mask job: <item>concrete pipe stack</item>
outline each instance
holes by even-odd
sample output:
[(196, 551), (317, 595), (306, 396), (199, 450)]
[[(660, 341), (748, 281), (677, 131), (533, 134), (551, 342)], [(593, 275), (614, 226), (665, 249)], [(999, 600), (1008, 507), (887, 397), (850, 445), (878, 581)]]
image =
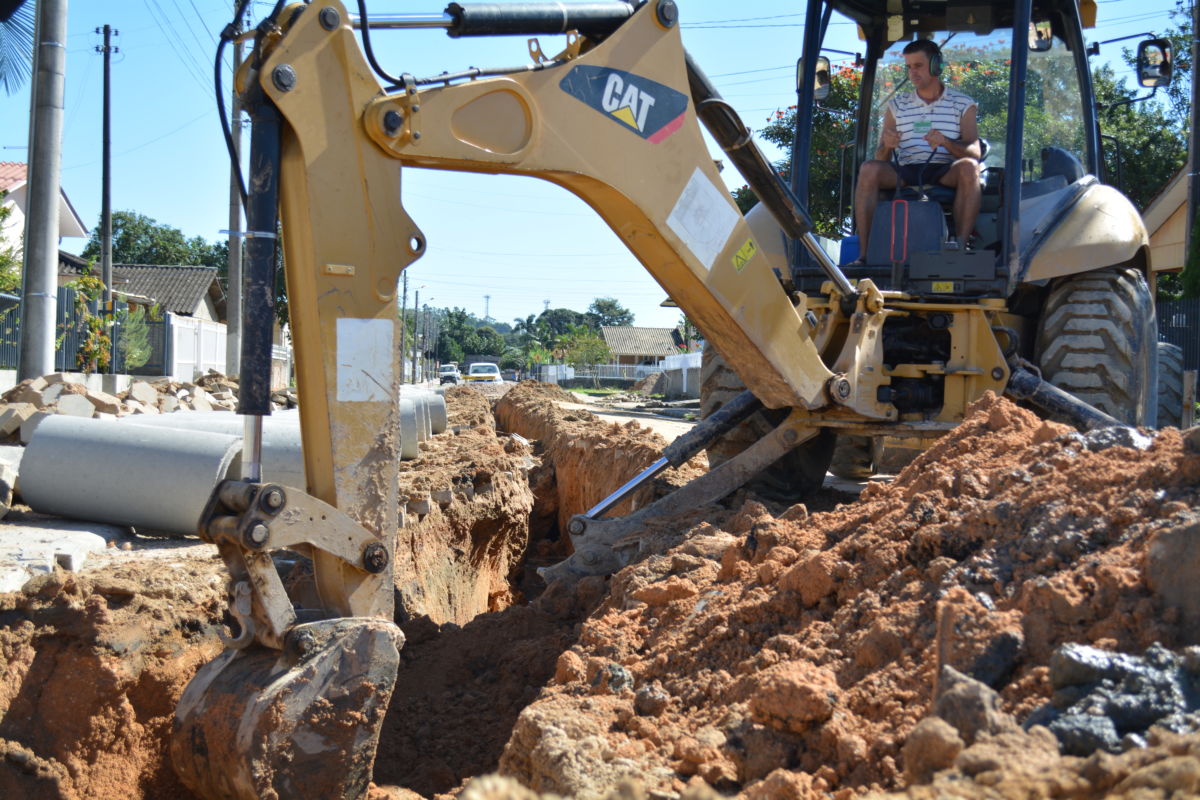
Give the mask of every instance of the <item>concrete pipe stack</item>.
[(19, 480), (22, 499), (35, 510), (56, 515), (182, 534), (195, 533), (201, 514), (214, 486), (230, 473), (240, 472), (241, 440), (236, 436), (208, 431), (123, 425), (118, 422), (54, 415), (40, 422), (22, 459)]
[[(33, 509), (46, 513), (181, 534), (192, 534), (213, 487), (222, 479), (240, 476), (245, 417), (216, 411), (127, 416), (113, 421), (53, 415), (41, 421), (24, 453), (19, 476), (21, 496)], [(299, 413), (288, 410), (263, 417), (262, 480), (297, 487), (306, 487)], [(419, 442), (447, 429), (445, 398), (437, 391), (403, 386), (399, 403), (402, 460), (419, 457)]]

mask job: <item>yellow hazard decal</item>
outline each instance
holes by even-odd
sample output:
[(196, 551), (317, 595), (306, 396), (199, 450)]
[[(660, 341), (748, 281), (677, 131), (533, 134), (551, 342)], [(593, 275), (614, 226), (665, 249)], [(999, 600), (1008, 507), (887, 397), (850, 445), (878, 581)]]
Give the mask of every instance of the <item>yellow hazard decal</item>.
[(953, 281), (934, 281), (932, 284), (932, 291), (936, 293), (954, 293), (955, 289), (955, 285)]
[(757, 247), (753, 240), (749, 239), (737, 250), (732, 259), (732, 263), (736, 271), (740, 273), (749, 261), (757, 254)]

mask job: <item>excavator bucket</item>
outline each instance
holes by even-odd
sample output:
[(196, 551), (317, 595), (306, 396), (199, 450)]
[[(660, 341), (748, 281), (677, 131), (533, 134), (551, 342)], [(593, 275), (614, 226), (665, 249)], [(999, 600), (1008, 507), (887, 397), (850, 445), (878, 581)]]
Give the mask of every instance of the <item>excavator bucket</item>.
[(314, 797), (350, 800), (365, 796), (381, 727), (396, 679), (403, 635), (393, 623), (373, 618), (344, 618), (296, 625), (289, 633), (282, 651), (253, 645), (244, 649), (228, 649), (198, 672), (186, 689), (178, 704), (170, 752), (177, 774), (192, 791), (209, 800)]

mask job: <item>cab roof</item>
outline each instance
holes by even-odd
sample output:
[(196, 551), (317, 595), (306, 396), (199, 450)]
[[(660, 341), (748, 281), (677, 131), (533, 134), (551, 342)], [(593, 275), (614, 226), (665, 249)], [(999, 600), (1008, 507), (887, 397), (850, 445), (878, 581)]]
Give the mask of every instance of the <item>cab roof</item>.
[[(984, 34), (997, 29), (1012, 28), (1014, 13), (1014, 2), (989, 3), (978, 0), (829, 0), (833, 9), (858, 24), (862, 33), (886, 25), (889, 18), (903, 18), (905, 35), (920, 31), (967, 31)], [(1057, 16), (1064, 12), (1072, 15), (1077, 8), (1084, 28), (1095, 27), (1096, 5), (1094, 0), (1033, 0), (1033, 19)]]

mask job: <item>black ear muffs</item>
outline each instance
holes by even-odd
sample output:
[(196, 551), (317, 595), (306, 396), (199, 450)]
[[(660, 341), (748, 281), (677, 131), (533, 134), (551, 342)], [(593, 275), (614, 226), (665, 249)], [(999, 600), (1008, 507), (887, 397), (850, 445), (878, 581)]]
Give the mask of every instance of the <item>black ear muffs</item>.
[(938, 49), (929, 57), (929, 71), (932, 76), (936, 77), (940, 76), (944, 68), (944, 61), (940, 49)]

